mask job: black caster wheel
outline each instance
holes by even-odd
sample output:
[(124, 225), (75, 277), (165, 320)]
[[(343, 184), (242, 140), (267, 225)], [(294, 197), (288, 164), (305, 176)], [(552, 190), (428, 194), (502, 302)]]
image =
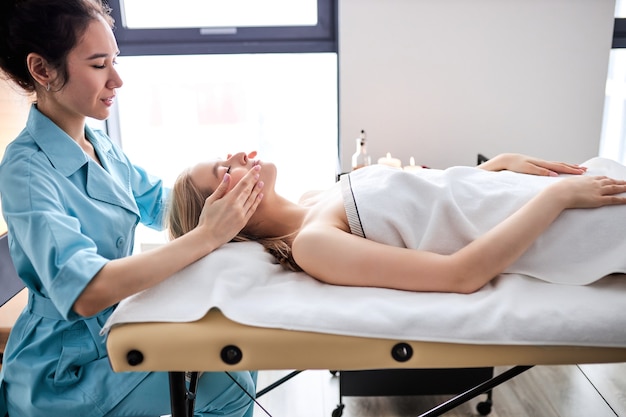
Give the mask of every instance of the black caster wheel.
[(476, 409), (479, 414), (483, 416), (489, 415), (492, 409), (492, 403), (488, 401), (484, 401), (486, 402), (481, 402), (477, 404)]
[(339, 404), (335, 410), (333, 410), (332, 415), (332, 417), (341, 417), (343, 413), (343, 410), (345, 406), (344, 404)]

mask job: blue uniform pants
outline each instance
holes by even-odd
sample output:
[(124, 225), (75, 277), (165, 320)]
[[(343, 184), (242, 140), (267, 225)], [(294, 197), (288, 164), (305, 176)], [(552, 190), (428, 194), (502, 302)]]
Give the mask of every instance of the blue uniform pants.
[[(195, 405), (195, 416), (200, 417), (210, 416), (233, 417), (252, 417), (254, 404), (249, 396), (224, 372), (204, 372), (199, 377)], [(156, 372), (151, 374), (120, 403), (105, 416), (108, 417), (136, 417), (169, 415), (171, 411), (168, 374), (164, 372)], [(243, 371), (230, 373), (253, 397), (256, 389), (256, 372)]]

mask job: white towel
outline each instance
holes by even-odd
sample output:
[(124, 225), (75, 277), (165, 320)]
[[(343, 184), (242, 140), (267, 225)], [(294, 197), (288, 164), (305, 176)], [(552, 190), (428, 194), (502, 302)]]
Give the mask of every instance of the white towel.
[[(491, 172), (469, 167), (455, 167), (444, 170), (419, 170), (412, 174), (384, 166), (375, 166), (370, 169), (361, 169), (350, 174), (350, 192), (344, 193), (346, 210), (355, 206), (365, 238), (386, 244), (447, 254), (455, 252), (491, 229), (514, 212), (543, 188), (566, 176), (550, 177), (519, 174), (507, 171)], [(551, 282), (582, 285), (590, 283), (611, 273), (626, 273), (626, 205), (587, 209), (566, 210), (506, 272), (523, 274)], [(626, 180), (626, 167), (607, 159), (595, 158), (582, 164), (589, 167), (587, 175), (607, 175)]]
[(611, 276), (586, 286), (552, 284), (517, 274), (502, 275), (476, 293), (468, 295), (435, 293), (420, 293), (383, 289), (333, 286), (321, 283), (305, 274), (285, 271), (257, 242), (230, 243), (188, 267), (157, 286), (122, 301), (105, 326), (105, 332), (116, 324), (132, 322), (185, 322), (200, 319), (212, 308), (218, 308), (230, 319), (247, 325), (335, 334), (410, 340), (451, 342), (483, 344), (560, 345), (626, 347), (626, 275)]

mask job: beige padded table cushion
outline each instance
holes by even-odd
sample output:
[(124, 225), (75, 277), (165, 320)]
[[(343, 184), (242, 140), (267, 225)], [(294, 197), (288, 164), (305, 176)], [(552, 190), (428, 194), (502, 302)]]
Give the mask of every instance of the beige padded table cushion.
[[(171, 323), (131, 323), (113, 326), (108, 335), (107, 347), (113, 369), (118, 372), (127, 371), (213, 371), (236, 370), (319, 369), (348, 370), (398, 368), (453, 368), (522, 365), (572, 364), (626, 362), (626, 348), (550, 346), (490, 345), (423, 342), (356, 337), (255, 327), (240, 324), (227, 319), (218, 309), (212, 309), (205, 317), (195, 322)], [(220, 354), (223, 348), (230, 345), (238, 346), (242, 353), (242, 360), (235, 365), (226, 364), (221, 359)], [(408, 343), (413, 350), (412, 358), (405, 362), (399, 362), (392, 358), (391, 351), (398, 342)], [(141, 363), (133, 366), (128, 363), (127, 356), (130, 351), (139, 351), (143, 357)]]

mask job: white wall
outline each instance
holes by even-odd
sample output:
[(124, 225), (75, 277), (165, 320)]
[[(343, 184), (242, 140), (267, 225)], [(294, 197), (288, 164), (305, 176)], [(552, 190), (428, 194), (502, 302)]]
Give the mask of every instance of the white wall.
[(339, 0), (339, 52), (341, 164), (344, 170), (350, 169), (350, 157), (354, 150), (354, 139), (362, 128), (367, 131), (369, 150), (375, 160), (389, 151), (407, 164), (410, 156), (415, 156), (417, 163), (439, 168), (455, 165), (474, 165), (478, 152), (491, 156), (503, 152), (521, 152), (546, 158), (580, 162), (598, 153), (605, 88), (614, 17), (615, 0)]

